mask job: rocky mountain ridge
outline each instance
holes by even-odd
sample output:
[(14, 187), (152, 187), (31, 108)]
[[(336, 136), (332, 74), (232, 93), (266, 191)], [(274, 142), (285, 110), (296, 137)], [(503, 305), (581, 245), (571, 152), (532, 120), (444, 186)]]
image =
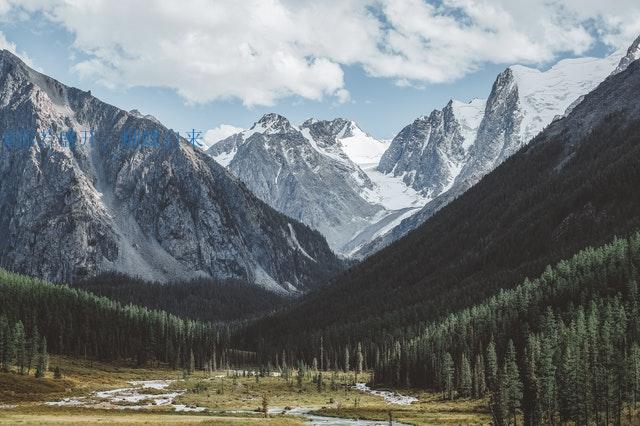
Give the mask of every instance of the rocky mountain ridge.
[[(0, 129), (35, 129), (35, 137), (21, 150), (3, 144), (0, 160), (0, 258), (2, 267), (54, 281), (67, 282), (111, 270), (151, 280), (187, 279), (198, 276), (247, 280), (276, 292), (299, 293), (326, 280), (340, 269), (341, 265), (320, 234), (275, 211), (258, 199), (236, 179), (209, 157), (182, 139), (171, 140), (173, 133), (155, 121), (101, 102), (89, 93), (65, 85), (31, 69), (7, 50), (0, 53)], [(96, 142), (70, 145), (56, 136), (60, 131), (80, 133), (87, 129), (93, 130)], [(131, 132), (148, 138), (133, 146), (123, 143), (123, 132)], [(53, 129), (51, 137), (41, 137), (41, 129)], [(157, 135), (159, 144), (149, 140), (150, 135)]]

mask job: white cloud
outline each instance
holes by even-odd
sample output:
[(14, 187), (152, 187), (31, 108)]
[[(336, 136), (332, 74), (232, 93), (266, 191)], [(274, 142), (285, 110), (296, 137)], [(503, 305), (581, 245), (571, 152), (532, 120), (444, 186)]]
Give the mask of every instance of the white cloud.
[(226, 124), (221, 124), (215, 128), (206, 131), (204, 137), (204, 149), (208, 148), (215, 143), (224, 139), (232, 135), (243, 131), (245, 129)]
[(203, 0), (139, 0), (132, 8), (130, 3), (107, 0), (80, 1), (68, 0), (0, 0), (0, 7), (8, 1), (23, 13), (40, 11), (52, 21), (64, 26), (74, 35), (74, 47), (90, 57), (74, 64), (73, 68), (80, 76), (109, 87), (156, 86), (173, 88), (188, 102), (196, 103), (228, 98), (241, 99), (245, 105), (271, 105), (281, 98), (293, 95), (317, 101), (332, 96), (338, 103), (351, 100), (344, 79), (343, 67), (358, 64), (371, 76), (389, 78), (401, 86), (420, 87), (427, 83), (447, 82), (461, 78), (486, 64), (545, 63), (564, 53), (581, 55), (598, 39), (616, 48), (631, 41), (640, 30), (640, 2), (633, 0), (606, 2), (599, 0), (443, 0), (431, 3), (421, 0), (219, 0), (214, 2)]
[(348, 102), (351, 101), (351, 97), (349, 91), (343, 88), (339, 88), (335, 93), (338, 103), (343, 104)]

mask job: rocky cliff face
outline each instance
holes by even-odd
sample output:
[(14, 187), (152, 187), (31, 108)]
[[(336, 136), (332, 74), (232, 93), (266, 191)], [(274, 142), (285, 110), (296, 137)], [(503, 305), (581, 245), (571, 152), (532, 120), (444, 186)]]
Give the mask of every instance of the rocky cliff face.
[(380, 172), (402, 178), (406, 185), (424, 194), (427, 198), (432, 199), (450, 188), (462, 167), (468, 161), (469, 147), (472, 143), (484, 108), (484, 100), (475, 100), (467, 104), (451, 100), (444, 109), (433, 111), (430, 115), (418, 118), (410, 125), (405, 127), (393, 140), (389, 148), (382, 157), (378, 167)]
[(266, 114), (247, 131), (232, 136), (213, 145), (207, 152), (242, 180), (252, 192), (279, 211), (301, 221), (324, 235), (336, 252), (359, 231), (384, 211), (383, 207), (369, 201), (366, 196), (373, 191), (373, 184), (367, 175), (345, 153), (341, 140), (352, 136), (351, 122), (341, 119), (330, 121), (307, 120), (298, 128), (292, 125), (286, 118), (276, 114)]
[(614, 75), (619, 73), (627, 69), (631, 63), (639, 59), (640, 59), (640, 35), (630, 46), (627, 51), (625, 55), (620, 60), (617, 67), (611, 74)]
[[(93, 97), (87, 92), (68, 87), (31, 69), (7, 51), (2, 51), (0, 58), (0, 129), (6, 133), (19, 129), (36, 130), (23, 146), (5, 141), (0, 152), (0, 257), (3, 267), (55, 281), (73, 281), (108, 269), (156, 280), (207, 275), (219, 278), (245, 279), (278, 292), (303, 291), (334, 274), (341, 266), (321, 235), (275, 211), (258, 199), (235, 178), (204, 153), (194, 148), (154, 120), (120, 110)], [(79, 135), (90, 128), (94, 133), (91, 139), (72, 144), (62, 136), (70, 130)], [(122, 133), (139, 135), (145, 143), (126, 146)]]

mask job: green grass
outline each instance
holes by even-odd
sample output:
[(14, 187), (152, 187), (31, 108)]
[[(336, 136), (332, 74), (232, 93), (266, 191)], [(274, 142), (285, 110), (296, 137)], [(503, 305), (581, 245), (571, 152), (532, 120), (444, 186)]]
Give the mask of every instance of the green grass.
[(339, 409), (331, 408), (326, 408), (315, 411), (316, 414), (335, 417), (353, 418), (373, 420), (388, 421), (390, 413), (394, 420), (413, 425), (488, 425), (492, 423), (486, 400), (468, 400), (464, 399), (452, 401), (443, 400), (440, 394), (421, 392), (412, 392), (418, 397), (419, 401), (408, 406), (386, 404), (380, 397), (374, 403), (366, 403), (357, 408), (345, 407)]
[[(269, 408), (302, 407), (311, 408), (320, 415), (388, 421), (390, 410), (395, 420), (414, 425), (453, 424), (490, 424), (490, 417), (486, 409), (486, 401), (443, 401), (439, 395), (403, 389), (402, 394), (414, 394), (420, 401), (408, 406), (389, 405), (380, 397), (355, 391), (350, 386), (355, 380), (354, 374), (337, 373), (334, 387), (331, 386), (331, 373), (323, 373), (324, 389), (319, 391), (311, 373), (306, 374), (299, 386), (296, 378), (268, 377), (256, 379), (252, 376), (234, 378), (223, 370), (212, 373), (197, 372), (183, 382), (181, 373), (161, 366), (153, 368), (139, 368), (127, 363), (109, 364), (62, 357), (51, 356), (50, 367), (60, 366), (63, 379), (55, 380), (49, 372), (45, 378), (6, 373), (0, 374), (0, 424), (75, 424), (98, 423), (121, 424), (183, 424), (188, 423), (234, 425), (245, 424), (294, 425), (303, 424), (303, 419), (291, 416), (271, 415), (267, 420), (258, 411), (262, 405), (263, 396), (267, 396)], [(149, 412), (140, 412), (45, 406), (41, 402), (87, 395), (93, 391), (127, 387), (130, 380), (173, 379), (177, 380), (168, 388), (187, 389), (187, 393), (178, 398), (178, 403), (208, 407), (211, 411), (205, 414), (175, 413), (162, 408)], [(368, 374), (361, 374), (357, 381), (368, 381)], [(16, 408), (1, 408), (8, 403)], [(235, 414), (234, 410), (242, 410), (247, 412)]]
[[(256, 410), (260, 407), (263, 395), (268, 395), (269, 407), (293, 407), (297, 406), (313, 408), (315, 414), (334, 417), (388, 421), (390, 410), (394, 420), (416, 425), (460, 424), (471, 425), (487, 425), (491, 423), (486, 400), (466, 400), (446, 401), (438, 394), (403, 389), (402, 394), (413, 394), (419, 398), (419, 402), (407, 406), (388, 404), (380, 397), (358, 392), (344, 385), (354, 383), (354, 374), (341, 374), (337, 378), (338, 389), (331, 390), (329, 380), (325, 380), (326, 388), (320, 393), (310, 375), (304, 378), (301, 388), (294, 377), (288, 380), (276, 377), (260, 378), (257, 383), (254, 377), (239, 377), (234, 380), (232, 377), (195, 377), (187, 380), (187, 387), (190, 391), (179, 398), (182, 403), (208, 407), (213, 410), (238, 409)], [(368, 375), (361, 376), (358, 381), (367, 381)], [(219, 372), (214, 375), (223, 374)]]
[(336, 381), (337, 389), (331, 390), (331, 381), (324, 376), (325, 386), (323, 392), (318, 392), (316, 383), (312, 382), (312, 375), (308, 375), (304, 379), (301, 387), (298, 386), (296, 379), (292, 377), (288, 381), (281, 377), (267, 377), (259, 378), (257, 382), (254, 376), (231, 378), (223, 372), (215, 372), (211, 378), (204, 375), (197, 375), (187, 381), (187, 388), (189, 392), (179, 398), (182, 403), (204, 406), (214, 409), (258, 409), (261, 405), (263, 395), (267, 394), (270, 407), (292, 407), (297, 406), (318, 408), (333, 406), (354, 406), (355, 402), (372, 401), (379, 398), (357, 392), (345, 385), (353, 382), (354, 378), (352, 374), (339, 374)]

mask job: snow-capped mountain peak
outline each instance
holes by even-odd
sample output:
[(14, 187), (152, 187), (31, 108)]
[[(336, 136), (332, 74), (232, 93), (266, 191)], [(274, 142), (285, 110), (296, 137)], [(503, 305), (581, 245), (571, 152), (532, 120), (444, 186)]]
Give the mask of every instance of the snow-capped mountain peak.
[(354, 121), (343, 118), (337, 118), (333, 120), (319, 120), (315, 118), (311, 118), (304, 121), (300, 127), (303, 131), (307, 129), (312, 137), (316, 139), (320, 139), (324, 145), (336, 146), (349, 160), (361, 167), (373, 164), (377, 164), (380, 158), (388, 147), (389, 143), (381, 141), (368, 134), (359, 127)]
[(615, 53), (605, 58), (595, 58), (591, 57), (566, 59), (560, 61), (545, 71), (520, 65), (510, 66), (517, 89), (522, 118), (519, 131), (520, 136), (523, 143), (533, 138), (547, 125), (552, 122), (555, 116), (564, 111), (577, 99), (594, 88), (610, 74), (620, 59), (619, 53)]
[(384, 209), (367, 198), (374, 190), (374, 185), (366, 174), (351, 159), (344, 147), (350, 148), (358, 142), (351, 139), (367, 134), (351, 121), (343, 119), (327, 120), (308, 119), (299, 128), (294, 126), (283, 116), (272, 113), (265, 115), (248, 130), (231, 136), (211, 146), (206, 152), (237, 176), (261, 199), (278, 210), (303, 222), (322, 233), (336, 252), (356, 233), (366, 226)]
[(389, 148), (381, 158), (378, 168), (380, 172), (402, 178), (406, 185), (422, 193), (430, 199), (449, 189), (468, 158), (469, 150), (473, 143), (485, 109), (485, 100), (475, 99), (469, 102), (450, 100), (442, 110), (434, 110), (428, 115), (420, 117), (401, 131), (394, 139)]
[(296, 130), (291, 124), (287, 118), (276, 113), (267, 113), (249, 129), (253, 132), (257, 132), (265, 134), (272, 134), (287, 133)]
[(640, 36), (638, 36), (628, 49), (625, 56), (622, 57), (619, 62), (618, 65), (611, 75), (617, 74), (623, 71), (628, 67), (630, 63), (634, 62), (636, 60), (640, 59)]

